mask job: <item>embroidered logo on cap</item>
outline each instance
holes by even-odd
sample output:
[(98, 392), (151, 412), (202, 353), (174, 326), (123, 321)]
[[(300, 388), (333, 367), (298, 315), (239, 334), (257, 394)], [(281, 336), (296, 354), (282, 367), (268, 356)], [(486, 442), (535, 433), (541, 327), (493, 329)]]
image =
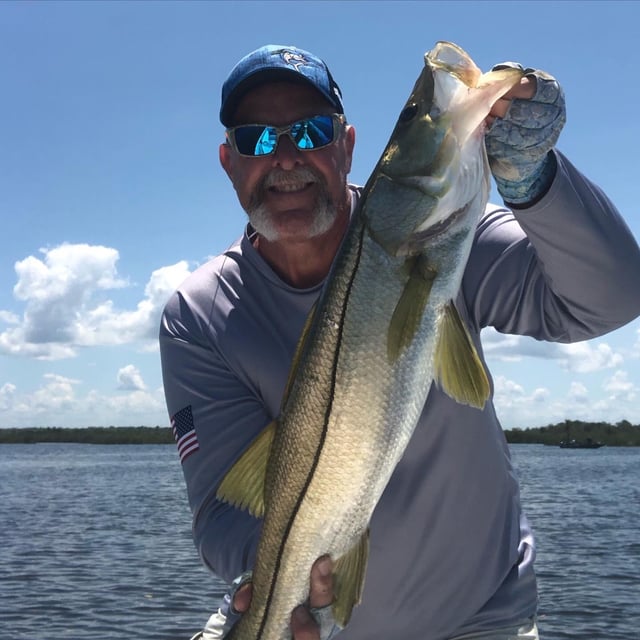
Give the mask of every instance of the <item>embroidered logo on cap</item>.
[(300, 71), (298, 66), (308, 64), (308, 62), (303, 55), (294, 53), (290, 51), (283, 51), (282, 56), (286, 64), (295, 67), (296, 71)]

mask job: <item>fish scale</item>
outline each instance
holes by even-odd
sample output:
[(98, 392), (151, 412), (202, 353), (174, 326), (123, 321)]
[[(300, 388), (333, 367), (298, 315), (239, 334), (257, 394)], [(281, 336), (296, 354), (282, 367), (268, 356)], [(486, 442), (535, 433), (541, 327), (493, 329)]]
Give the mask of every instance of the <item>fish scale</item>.
[[(253, 571), (252, 604), (230, 633), (233, 640), (285, 640), (290, 637), (289, 622), (292, 610), (308, 598), (310, 568), (317, 558), (328, 553), (334, 561), (334, 615), (341, 625), (347, 624), (354, 606), (359, 602), (365, 578), (370, 517), (411, 437), (433, 381), (456, 400), (481, 409), (489, 395), (489, 380), (454, 304), (478, 220), (486, 204), (489, 191), (489, 172), (484, 145), (484, 121), (493, 103), (523, 77), (517, 68), (481, 73), (467, 54), (454, 44), (442, 42), (425, 55), (425, 65), (400, 116), (386, 148), (365, 187), (327, 282), (300, 340), (279, 416), (234, 465), (218, 488), (217, 497), (264, 518)], [(263, 474), (248, 473), (256, 468), (265, 469)]]

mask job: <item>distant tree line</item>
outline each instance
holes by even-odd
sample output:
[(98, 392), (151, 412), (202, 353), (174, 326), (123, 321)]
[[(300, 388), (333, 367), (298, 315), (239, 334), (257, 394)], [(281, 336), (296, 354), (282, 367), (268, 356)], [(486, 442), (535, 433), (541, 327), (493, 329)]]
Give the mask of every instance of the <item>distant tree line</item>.
[(59, 427), (33, 428), (0, 428), (0, 443), (75, 443), (98, 444), (167, 444), (175, 442), (170, 428), (157, 426), (153, 427), (106, 427), (67, 428)]
[[(116, 427), (105, 427), (67, 428), (60, 427), (32, 428), (0, 428), (0, 443), (45, 443), (50, 442), (100, 444), (167, 444), (175, 442), (170, 427)], [(513, 444), (533, 444), (558, 445), (563, 441), (573, 440), (582, 441), (589, 440), (611, 446), (640, 446), (640, 425), (633, 425), (626, 420), (613, 424), (602, 422), (589, 422), (566, 420), (561, 423), (535, 428), (516, 428), (505, 430), (507, 441)]]
[(504, 431), (509, 443), (532, 443), (558, 446), (561, 442), (575, 440), (579, 442), (589, 441), (598, 442), (608, 446), (640, 446), (640, 425), (634, 425), (625, 420), (614, 424), (603, 422), (589, 422), (566, 420), (564, 422), (543, 427), (522, 429), (516, 428)]

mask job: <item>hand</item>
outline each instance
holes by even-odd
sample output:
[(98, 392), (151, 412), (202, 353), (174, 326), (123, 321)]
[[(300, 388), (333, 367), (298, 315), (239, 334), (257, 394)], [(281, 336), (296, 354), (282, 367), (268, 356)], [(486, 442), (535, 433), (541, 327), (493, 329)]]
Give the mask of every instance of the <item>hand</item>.
[(310, 579), (310, 586), (309, 607), (303, 606), (297, 607), (292, 614), (291, 625), (293, 640), (317, 640), (330, 638), (338, 629), (335, 624), (330, 608), (333, 601), (333, 590), (332, 563), (329, 556), (323, 556), (316, 561), (312, 568)]
[[(323, 556), (314, 563), (310, 577), (310, 585), (309, 606), (299, 606), (292, 612), (291, 625), (293, 640), (327, 640), (340, 630), (334, 621), (330, 606), (333, 601), (332, 561), (328, 556)], [(250, 574), (244, 574), (236, 582), (237, 587), (232, 587), (232, 600), (225, 597), (227, 605), (211, 616), (200, 638), (202, 640), (216, 640), (224, 638), (242, 613), (246, 612), (250, 606), (252, 594), (252, 585), (250, 581)]]
[(516, 99), (528, 100), (532, 99), (536, 91), (537, 83), (534, 77), (529, 76), (525, 76), (513, 87), (493, 105), (489, 114), (485, 120), (489, 130), (497, 118), (501, 119), (505, 118), (513, 100)]
[[(555, 156), (549, 153), (557, 141), (566, 119), (566, 111), (563, 91), (555, 78), (544, 72), (527, 68), (521, 81), (495, 104), (486, 120), (489, 128), (485, 140), (491, 169), (502, 197), (511, 204), (525, 204), (534, 201), (546, 193), (555, 175)], [(516, 67), (523, 68), (515, 63), (504, 63), (493, 68)]]
[[(333, 598), (332, 564), (329, 556), (323, 556), (316, 561), (311, 569), (310, 583), (309, 607), (301, 605), (293, 611), (291, 619), (291, 627), (293, 640), (320, 640), (321, 636), (319, 623), (312, 613), (313, 609), (322, 609), (332, 604)], [(251, 583), (247, 583), (238, 589), (233, 600), (233, 608), (240, 613), (247, 611), (251, 602), (252, 588)]]

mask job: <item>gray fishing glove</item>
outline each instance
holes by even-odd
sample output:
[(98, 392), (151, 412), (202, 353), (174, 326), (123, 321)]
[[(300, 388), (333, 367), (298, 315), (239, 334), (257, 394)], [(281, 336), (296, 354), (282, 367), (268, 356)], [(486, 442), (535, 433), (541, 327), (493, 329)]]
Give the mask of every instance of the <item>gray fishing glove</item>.
[(326, 606), (317, 608), (310, 608), (310, 613), (315, 620), (319, 627), (320, 633), (320, 640), (330, 640), (343, 629), (335, 620), (333, 613), (333, 607), (331, 604)]
[[(191, 640), (223, 640), (229, 633), (242, 614), (233, 608), (233, 600), (238, 590), (252, 580), (252, 571), (247, 571), (233, 581), (228, 591), (224, 596), (220, 607), (208, 620), (203, 631), (195, 635)], [(320, 627), (320, 640), (331, 640), (342, 628), (335, 621), (332, 610), (332, 605), (319, 608), (311, 608), (310, 613)]]
[(507, 62), (494, 66), (494, 70), (508, 67), (523, 69), (526, 76), (536, 78), (536, 91), (532, 99), (513, 99), (505, 117), (496, 119), (484, 138), (490, 166), (500, 194), (507, 203), (517, 205), (532, 203), (544, 195), (552, 183), (556, 170), (555, 154), (549, 153), (556, 143), (566, 120), (566, 108), (563, 90), (555, 79), (545, 72), (529, 68), (524, 69), (518, 63)]
[(252, 577), (252, 571), (247, 571), (236, 578), (231, 584), (229, 589), (223, 598), (222, 603), (217, 612), (212, 615), (207, 622), (203, 631), (200, 635), (196, 635), (192, 640), (223, 640), (242, 614), (233, 608), (233, 600), (238, 590), (245, 584), (251, 581)]

